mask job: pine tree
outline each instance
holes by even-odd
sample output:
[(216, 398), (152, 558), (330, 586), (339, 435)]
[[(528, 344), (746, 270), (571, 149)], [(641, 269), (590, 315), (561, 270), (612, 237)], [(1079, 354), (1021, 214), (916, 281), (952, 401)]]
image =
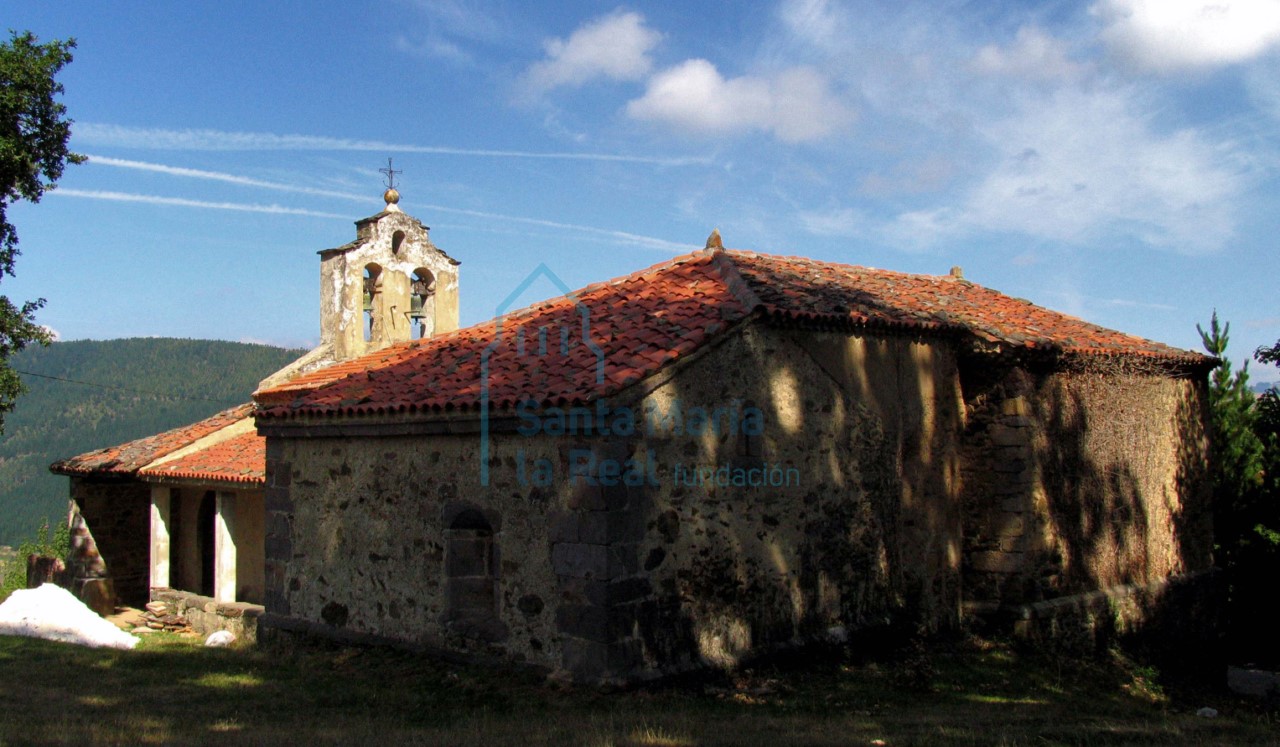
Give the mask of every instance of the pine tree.
[(1273, 657), (1280, 653), (1268, 611), (1273, 601), (1273, 586), (1280, 559), (1274, 502), (1264, 487), (1264, 444), (1257, 433), (1258, 415), (1255, 397), (1248, 387), (1247, 362), (1235, 371), (1225, 356), (1229, 337), (1229, 324), (1220, 325), (1215, 310), (1208, 332), (1196, 325), (1206, 351), (1222, 360), (1211, 376), (1209, 392), (1210, 424), (1210, 463), (1214, 494), (1215, 563), (1226, 572), (1228, 642), (1237, 657)]
[(1248, 387), (1248, 362), (1235, 372), (1225, 356), (1229, 340), (1229, 323), (1221, 325), (1214, 311), (1208, 332), (1196, 325), (1205, 350), (1222, 361), (1211, 376), (1209, 395), (1210, 417), (1210, 451), (1215, 497), (1219, 505), (1236, 506), (1249, 491), (1261, 482), (1262, 445), (1254, 431), (1254, 407), (1255, 397)]

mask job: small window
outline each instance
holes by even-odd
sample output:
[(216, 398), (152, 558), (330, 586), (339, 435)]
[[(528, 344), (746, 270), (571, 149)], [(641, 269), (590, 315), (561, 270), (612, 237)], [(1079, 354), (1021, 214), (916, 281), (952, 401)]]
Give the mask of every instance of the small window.
[(446, 623), (453, 630), (467, 637), (486, 638), (497, 618), (497, 584), (495, 562), (495, 539), (492, 526), (482, 513), (473, 508), (460, 513), (451, 523), (446, 533), (445, 573), (446, 577)]
[(392, 253), (398, 255), (399, 252), (405, 238), (405, 232), (402, 230), (398, 230), (393, 233), (391, 247)]

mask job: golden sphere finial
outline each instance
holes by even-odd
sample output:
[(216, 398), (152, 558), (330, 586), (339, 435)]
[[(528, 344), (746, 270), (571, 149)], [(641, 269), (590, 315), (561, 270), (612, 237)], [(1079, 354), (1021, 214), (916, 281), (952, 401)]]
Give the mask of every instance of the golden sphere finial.
[(399, 192), (393, 188), (388, 188), (383, 196), (387, 205), (394, 205), (398, 203), (400, 198)]

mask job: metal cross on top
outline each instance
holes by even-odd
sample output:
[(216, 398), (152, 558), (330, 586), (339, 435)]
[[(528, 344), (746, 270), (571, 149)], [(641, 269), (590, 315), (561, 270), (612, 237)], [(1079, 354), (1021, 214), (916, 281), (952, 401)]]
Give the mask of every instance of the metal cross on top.
[(379, 169), (379, 172), (386, 175), (385, 183), (388, 189), (395, 189), (394, 181), (395, 179), (395, 175), (403, 173), (403, 170), (394, 170), (392, 167), (392, 158), (389, 157), (387, 167), (383, 169)]

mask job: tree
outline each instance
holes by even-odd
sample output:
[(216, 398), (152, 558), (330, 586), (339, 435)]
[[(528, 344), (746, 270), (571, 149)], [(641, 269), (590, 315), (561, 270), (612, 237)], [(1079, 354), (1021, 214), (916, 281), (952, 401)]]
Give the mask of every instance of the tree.
[[(1264, 492), (1269, 498), (1273, 515), (1277, 516), (1275, 529), (1280, 531), (1280, 390), (1275, 385), (1258, 397), (1255, 406), (1255, 417), (1254, 430), (1263, 445), (1263, 468)], [(1269, 363), (1280, 367), (1280, 339), (1272, 347), (1259, 347), (1255, 352), (1254, 356), (1257, 361), (1265, 364)]]
[(1268, 433), (1266, 404), (1254, 396), (1248, 386), (1247, 362), (1236, 372), (1225, 357), (1228, 342), (1229, 324), (1220, 326), (1215, 311), (1208, 332), (1196, 325), (1206, 351), (1223, 360), (1210, 379), (1210, 454), (1214, 496), (1215, 561), (1226, 573), (1228, 640), (1235, 656), (1280, 664), (1280, 639), (1274, 635), (1273, 608), (1275, 579), (1280, 572), (1280, 496), (1275, 479), (1279, 447), (1275, 436)]
[(1229, 340), (1229, 323), (1221, 326), (1214, 311), (1208, 332), (1196, 325), (1206, 352), (1222, 360), (1211, 377), (1209, 396), (1211, 447), (1210, 452), (1216, 501), (1221, 509), (1237, 505), (1248, 491), (1260, 481), (1262, 446), (1253, 429), (1255, 414), (1253, 409), (1255, 397), (1249, 389), (1247, 363), (1235, 372), (1225, 355)]
[[(66, 163), (82, 163), (85, 157), (67, 150), (71, 121), (65, 117), (66, 107), (57, 100), (64, 87), (55, 79), (58, 72), (72, 60), (71, 50), (76, 45), (73, 39), (39, 44), (31, 33), (12, 33), (9, 43), (0, 45), (0, 277), (13, 276), (15, 259), (19, 255), (17, 230), (8, 220), (7, 206), (20, 198), (35, 202), (61, 178)], [(0, 433), (3, 428), (3, 414), (11, 410), (15, 399), (23, 389), (21, 381), (7, 363), (10, 356), (34, 342), (48, 344), (48, 332), (34, 321), (34, 313), (44, 305), (44, 299), (23, 302), (17, 307), (6, 295), (0, 295)]]

